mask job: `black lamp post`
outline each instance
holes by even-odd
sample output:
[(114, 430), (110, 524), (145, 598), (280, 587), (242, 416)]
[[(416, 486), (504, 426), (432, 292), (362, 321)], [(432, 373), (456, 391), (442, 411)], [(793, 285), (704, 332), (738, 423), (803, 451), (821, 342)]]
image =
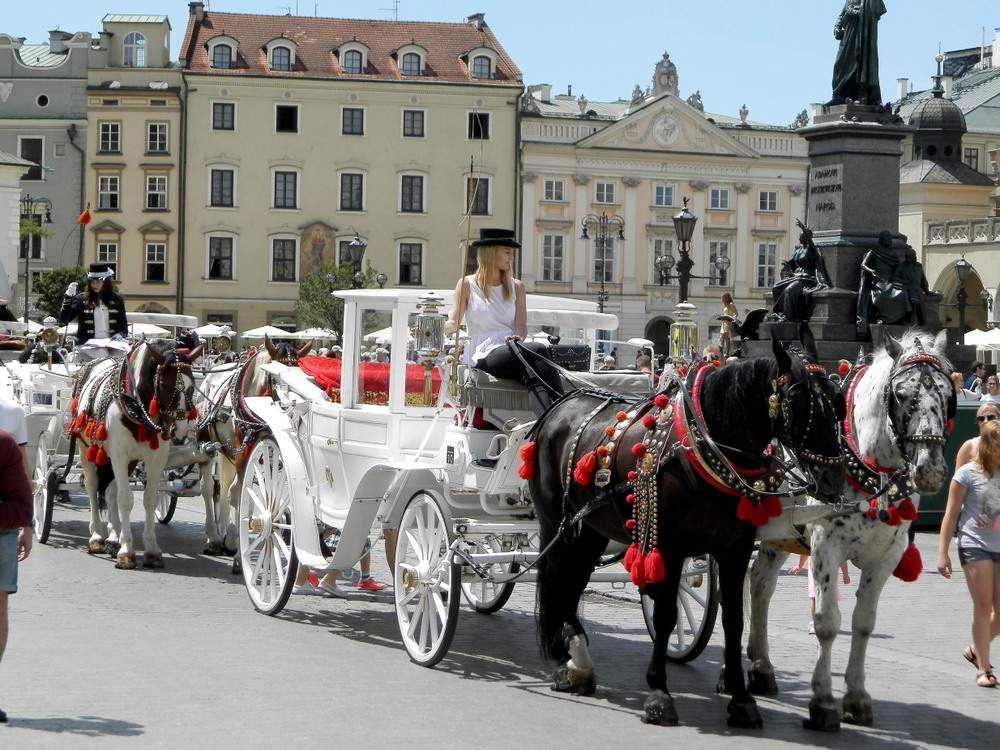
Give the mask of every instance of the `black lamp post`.
[[(20, 201), (20, 220), (29, 221), (40, 229), (40, 223), (35, 223), (35, 216), (41, 216), (40, 210), (44, 210), (44, 217), (40, 221), (48, 224), (52, 223), (51, 213), (52, 203), (49, 199), (42, 197), (33, 198), (29, 195), (25, 195)], [(30, 264), (34, 235), (30, 234), (22, 241), (22, 247), (24, 254), (24, 308), (23, 319), (24, 323), (28, 324), (30, 277)]]
[(599, 215), (589, 214), (583, 218), (581, 239), (586, 240), (590, 239), (588, 229), (594, 232), (596, 269), (599, 274), (600, 288), (598, 292), (598, 304), (600, 313), (604, 311), (604, 306), (610, 297), (605, 285), (607, 281), (606, 263), (613, 247), (614, 239), (625, 240), (624, 231), (625, 220), (619, 215), (608, 216), (604, 211)]
[(365, 280), (365, 276), (362, 270), (362, 262), (367, 245), (360, 237), (355, 229), (355, 237), (349, 242), (347, 247), (349, 258), (354, 266), (355, 272), (352, 278), (352, 288), (356, 289), (361, 288)]
[(683, 202), (683, 207), (681, 212), (672, 218), (675, 232), (680, 245), (679, 251), (680, 257), (676, 264), (680, 291), (679, 296), (679, 302), (686, 302), (688, 298), (689, 284), (692, 277), (691, 271), (694, 263), (689, 254), (689, 245), (698, 219), (687, 210), (688, 198), (684, 197)]
[(959, 319), (959, 327), (960, 333), (965, 334), (965, 314), (968, 298), (968, 294), (966, 290), (966, 283), (973, 266), (965, 260), (964, 255), (954, 264), (954, 269), (959, 281), (959, 289), (956, 296)]

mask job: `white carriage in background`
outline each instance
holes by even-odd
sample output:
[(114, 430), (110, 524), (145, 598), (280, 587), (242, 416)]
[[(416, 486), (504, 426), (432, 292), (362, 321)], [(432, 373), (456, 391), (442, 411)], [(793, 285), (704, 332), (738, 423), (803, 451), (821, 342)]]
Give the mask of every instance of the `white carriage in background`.
[[(27, 456), (34, 483), (35, 533), (37, 540), (44, 544), (50, 535), (54, 505), (57, 499), (69, 500), (69, 491), (80, 488), (81, 476), (75, 449), (64, 430), (73, 393), (76, 374), (87, 360), (77, 352), (69, 353), (63, 362), (56, 354), (64, 351), (63, 331), (50, 324), (34, 334), (50, 356), (45, 363), (21, 363), (17, 361), (18, 352), (8, 352), (0, 364), (0, 387), (25, 409), (28, 434)], [(178, 497), (201, 496), (201, 488), (196, 462), (205, 458), (205, 447), (192, 443), (172, 450), (167, 469), (160, 480), (160, 499), (156, 515), (161, 524), (172, 520)], [(187, 315), (133, 312), (128, 314), (132, 338), (174, 338), (178, 332), (197, 326), (197, 318)], [(140, 472), (130, 479), (134, 482), (145, 482)]]
[[(259, 611), (273, 615), (288, 603), (298, 562), (316, 569), (348, 569), (359, 561), (372, 528), (398, 529), (392, 584), (402, 641), (412, 660), (430, 667), (446, 655), (455, 629), (461, 591), (476, 611), (495, 612), (507, 601), (515, 580), (533, 581), (532, 563), (537, 557), (537, 524), (525, 483), (518, 475), (518, 451), (534, 419), (524, 386), (475, 370), (455, 367), (444, 355), (443, 321), (453, 295), (415, 291), (362, 289), (335, 292), (345, 303), (343, 359), (327, 371), (317, 371), (316, 357), (299, 360), (299, 369), (267, 364), (276, 381), (270, 396), (247, 398), (248, 407), (266, 423), (270, 431), (254, 444), (241, 490), (238, 513), (239, 554), (250, 599)], [(591, 361), (587, 371), (568, 373), (571, 387), (588, 386), (646, 398), (654, 386), (650, 375), (635, 371), (591, 372), (597, 331), (615, 331), (618, 318), (597, 312), (595, 303), (528, 295), (529, 332), (544, 326), (558, 331), (562, 344), (590, 344)], [(671, 659), (691, 660), (702, 650), (713, 627), (718, 600), (712, 571), (691, 568), (684, 578), (680, 621), (671, 644)], [(363, 361), (359, 354), (364, 332), (389, 326), (392, 359), (387, 363)], [(618, 565), (597, 570), (594, 580), (627, 581), (625, 570)], [(321, 542), (319, 528), (340, 528), (340, 540), (332, 554)]]

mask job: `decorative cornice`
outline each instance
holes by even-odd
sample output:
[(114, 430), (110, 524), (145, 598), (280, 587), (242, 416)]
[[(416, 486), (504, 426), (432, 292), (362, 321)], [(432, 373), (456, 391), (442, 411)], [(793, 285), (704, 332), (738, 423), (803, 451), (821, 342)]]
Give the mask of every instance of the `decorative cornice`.
[(735, 184), (735, 188), (738, 192), (742, 194), (747, 192), (753, 187), (752, 183), (744, 182), (740, 182)]
[(704, 180), (692, 180), (688, 182), (692, 189), (696, 191), (702, 191), (709, 187), (710, 183)]
[(642, 182), (642, 178), (635, 176), (625, 176), (622, 178), (625, 185), (629, 187), (637, 187)]
[(572, 176), (577, 185), (588, 185), (592, 178), (592, 175), (583, 173), (577, 173)]

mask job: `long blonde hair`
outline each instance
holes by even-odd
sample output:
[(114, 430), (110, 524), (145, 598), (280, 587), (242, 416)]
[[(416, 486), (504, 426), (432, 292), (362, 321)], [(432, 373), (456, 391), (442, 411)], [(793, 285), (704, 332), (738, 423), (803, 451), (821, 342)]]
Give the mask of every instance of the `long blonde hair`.
[[(474, 275), (475, 282), (480, 289), (484, 298), (489, 301), (488, 289), (492, 274), (495, 269), (495, 255), (498, 245), (480, 245), (477, 249), (477, 268)], [(513, 277), (509, 269), (500, 270), (501, 277), (502, 297), (504, 301), (508, 301), (513, 293)]]
[(986, 423), (981, 432), (979, 439), (978, 451), (975, 460), (986, 477), (991, 479), (997, 467), (997, 450), (1000, 445), (1000, 420), (994, 420)]

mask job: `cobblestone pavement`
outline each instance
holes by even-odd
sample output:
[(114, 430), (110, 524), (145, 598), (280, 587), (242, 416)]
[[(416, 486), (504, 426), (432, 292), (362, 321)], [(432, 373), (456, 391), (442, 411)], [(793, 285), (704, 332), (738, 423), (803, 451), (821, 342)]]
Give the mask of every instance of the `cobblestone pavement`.
[[(752, 732), (726, 727), (726, 699), (713, 693), (721, 661), (721, 624), (703, 655), (691, 664), (669, 667), (669, 678), (682, 724), (676, 728), (650, 727), (640, 723), (649, 640), (632, 590), (600, 584), (587, 596), (584, 609), (600, 684), (595, 698), (566, 697), (549, 691), (549, 667), (538, 656), (534, 633), (534, 586), (520, 584), (505, 609), (489, 617), (462, 610), (452, 650), (435, 670), (410, 664), (400, 644), (390, 589), (377, 593), (353, 591), (350, 601), (295, 596), (279, 617), (263, 617), (252, 609), (240, 579), (231, 576), (227, 559), (201, 556), (200, 501), (182, 498), (173, 523), (157, 528), (167, 567), (160, 571), (117, 571), (108, 557), (86, 555), (86, 510), (78, 498), (72, 505), (57, 505), (51, 544), (37, 546), (21, 570), (20, 592), (11, 599), (11, 637), (0, 673), (0, 706), (10, 713), (10, 724), (0, 728), (1, 748), (180, 748), (292, 746), (320, 743), (326, 747), (499, 748), (599, 747), (768, 748), (810, 745), (833, 748), (989, 748), (1000, 742), (1000, 691), (975, 687), (973, 669), (960, 654), (969, 641), (970, 600), (960, 574), (949, 582), (931, 571), (937, 536), (918, 534), (926, 570), (916, 583), (888, 582), (868, 658), (868, 687), (874, 699), (875, 724), (871, 729), (847, 726), (834, 735), (804, 731), (815, 639), (807, 634), (806, 576), (781, 578), (772, 609), (771, 632), (780, 696), (760, 700), (765, 727)], [(834, 651), (835, 689), (841, 694), (849, 640), (840, 637)], [(854, 582), (842, 588), (845, 629), (853, 603)], [(388, 579), (380, 544), (376, 544), (374, 573)]]

